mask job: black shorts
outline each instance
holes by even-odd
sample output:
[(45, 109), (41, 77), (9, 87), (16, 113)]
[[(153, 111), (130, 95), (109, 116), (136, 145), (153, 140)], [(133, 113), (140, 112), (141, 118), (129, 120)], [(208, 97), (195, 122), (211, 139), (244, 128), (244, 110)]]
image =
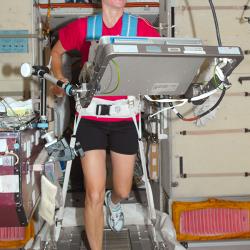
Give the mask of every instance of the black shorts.
[(129, 155), (136, 154), (138, 150), (138, 135), (133, 121), (107, 122), (102, 122), (89, 120), (85, 119), (81, 119), (79, 123), (76, 135), (76, 141), (80, 143), (82, 148), (84, 152), (91, 150), (98, 149), (108, 149), (115, 152)]

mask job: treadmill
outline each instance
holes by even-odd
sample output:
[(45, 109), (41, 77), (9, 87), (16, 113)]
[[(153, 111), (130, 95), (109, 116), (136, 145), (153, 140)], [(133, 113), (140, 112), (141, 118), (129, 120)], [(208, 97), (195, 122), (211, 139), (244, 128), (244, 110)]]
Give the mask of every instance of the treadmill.
[[(102, 37), (99, 42), (91, 69), (89, 80), (86, 84), (86, 96), (82, 97), (84, 105), (89, 104), (94, 96), (103, 95), (112, 95), (116, 96), (125, 95), (132, 95), (141, 99), (144, 95), (174, 98), (183, 98), (198, 76), (205, 68), (219, 60), (225, 60), (229, 63), (225, 77), (229, 76), (243, 59), (243, 54), (240, 48), (235, 46), (217, 47), (219, 46), (204, 46), (200, 39), (161, 38), (127, 37), (108, 36), (110, 37)], [(159, 223), (157, 217), (165, 211), (156, 211), (156, 203), (159, 187), (155, 188), (148, 180), (146, 166), (145, 164), (143, 172), (145, 180), (145, 186), (133, 191), (133, 194), (137, 192), (142, 196), (138, 199), (136, 194), (130, 199), (122, 204), (125, 216), (125, 229), (118, 233), (114, 232), (105, 227), (104, 236), (103, 249), (111, 250), (116, 249), (122, 250), (129, 249), (133, 250), (146, 249), (175, 249), (175, 245), (160, 232), (157, 223)], [(59, 230), (60, 234), (57, 244), (58, 249), (62, 250), (66, 249), (79, 250), (88, 249), (85, 239), (84, 232), (84, 227), (81, 222), (82, 218), (77, 218), (74, 223), (64, 223), (67, 219), (68, 214), (65, 211), (70, 208), (72, 214), (76, 217), (81, 215), (82, 208), (79, 204), (83, 204), (82, 194), (78, 194), (78, 206), (72, 209), (73, 195), (62, 194), (67, 197), (65, 205), (63, 204), (64, 213)], [(142, 219), (138, 225), (137, 220), (140, 216), (135, 212), (141, 212)], [(126, 219), (126, 211), (132, 211), (132, 220), (128, 214)], [(156, 246), (155, 241), (155, 240), (164, 244)], [(185, 249), (179, 244), (180, 249)], [(68, 186), (68, 182), (63, 184)]]

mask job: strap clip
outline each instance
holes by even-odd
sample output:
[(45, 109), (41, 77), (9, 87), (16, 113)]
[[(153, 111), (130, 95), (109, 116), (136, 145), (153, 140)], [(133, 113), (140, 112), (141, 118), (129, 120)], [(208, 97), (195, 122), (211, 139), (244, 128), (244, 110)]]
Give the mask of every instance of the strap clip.
[(110, 107), (113, 105), (107, 105), (99, 104), (97, 105), (96, 106), (96, 115), (110, 115)]

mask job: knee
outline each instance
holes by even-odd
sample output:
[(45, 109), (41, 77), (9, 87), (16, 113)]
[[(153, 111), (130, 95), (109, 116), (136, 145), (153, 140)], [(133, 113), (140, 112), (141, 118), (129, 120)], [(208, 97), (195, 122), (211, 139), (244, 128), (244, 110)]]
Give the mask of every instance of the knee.
[(124, 190), (118, 190), (120, 191), (116, 191), (115, 194), (120, 198), (118, 199), (124, 200), (122, 199), (127, 199), (129, 197), (129, 193), (131, 192)]
[(104, 200), (104, 191), (86, 191), (85, 202), (85, 204), (95, 206), (103, 206)]

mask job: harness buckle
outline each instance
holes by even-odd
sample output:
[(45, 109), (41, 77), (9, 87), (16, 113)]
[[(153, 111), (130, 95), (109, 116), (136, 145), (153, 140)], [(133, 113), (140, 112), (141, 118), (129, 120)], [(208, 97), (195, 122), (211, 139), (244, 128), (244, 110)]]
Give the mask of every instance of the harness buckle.
[(132, 96), (128, 96), (128, 104), (130, 109), (133, 109), (135, 106), (135, 98)]
[(96, 105), (96, 115), (110, 115), (110, 108), (112, 105), (111, 105), (100, 104)]

